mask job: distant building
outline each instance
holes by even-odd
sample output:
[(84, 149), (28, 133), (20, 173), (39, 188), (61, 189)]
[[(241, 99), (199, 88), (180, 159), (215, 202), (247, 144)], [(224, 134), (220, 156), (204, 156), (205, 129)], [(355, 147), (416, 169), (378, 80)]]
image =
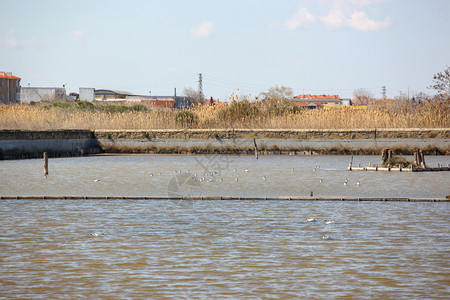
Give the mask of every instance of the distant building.
[(294, 107), (306, 109), (321, 109), (323, 108), (323, 104), (316, 102), (294, 102)]
[(294, 107), (303, 107), (309, 109), (316, 109), (333, 107), (340, 106), (348, 106), (352, 105), (352, 100), (348, 98), (341, 98), (337, 95), (312, 95), (308, 94), (306, 95), (298, 95), (293, 98), (293, 103)]
[(20, 93), (20, 102), (25, 103), (36, 102), (44, 100), (51, 100), (55, 101), (56, 100), (60, 101), (62, 100), (66, 100), (66, 92), (65, 88), (49, 87), (22, 87)]
[(14, 104), (19, 102), (20, 82), (21, 78), (13, 76), (11, 72), (0, 72), (0, 103), (7, 104)]
[(124, 91), (113, 90), (101, 89), (95, 89), (95, 100), (98, 101), (125, 101), (128, 95), (129, 96), (134, 96), (134, 94)]
[(79, 88), (78, 100), (91, 102), (95, 100), (95, 89), (93, 88)]
[(299, 95), (294, 97), (293, 101), (295, 107), (297, 102), (298, 103), (308, 103), (306, 104), (313, 103), (317, 103), (322, 105), (323, 106), (337, 106), (341, 104), (340, 97), (337, 95), (318, 95), (302, 94), (304, 95)]

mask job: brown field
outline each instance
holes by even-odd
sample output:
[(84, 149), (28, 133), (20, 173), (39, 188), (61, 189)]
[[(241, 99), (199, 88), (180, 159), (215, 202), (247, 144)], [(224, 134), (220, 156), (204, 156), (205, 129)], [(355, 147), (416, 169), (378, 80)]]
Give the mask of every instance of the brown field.
[(401, 100), (391, 103), (385, 103), (364, 107), (341, 107), (318, 110), (300, 110), (296, 111), (291, 108), (267, 106), (262, 103), (252, 103), (245, 101), (238, 101), (228, 105), (210, 106), (200, 106), (185, 110), (176, 110), (172, 109), (158, 110), (141, 105), (133, 106), (108, 106), (83, 102), (77, 103), (71, 103), (7, 106), (0, 106), (0, 129), (42, 130), (61, 129), (140, 129), (144, 130), (193, 128), (206, 129), (232, 128), (255, 129), (341, 129), (384, 128), (450, 128), (450, 100), (432, 101), (426, 101), (419, 104)]

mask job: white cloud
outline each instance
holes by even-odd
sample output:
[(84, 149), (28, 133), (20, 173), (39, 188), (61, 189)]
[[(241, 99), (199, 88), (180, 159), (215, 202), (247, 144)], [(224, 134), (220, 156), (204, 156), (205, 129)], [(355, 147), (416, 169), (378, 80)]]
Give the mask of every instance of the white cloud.
[(377, 3), (384, 2), (387, 0), (348, 0), (348, 2), (349, 2), (356, 5), (366, 6), (367, 5), (371, 5)]
[[(364, 31), (374, 31), (383, 30), (389, 28), (392, 23), (389, 17), (382, 21), (371, 20), (362, 7), (369, 7), (377, 3), (387, 1), (385, 0), (321, 0), (315, 3), (311, 0), (307, 8), (303, 5), (307, 2), (300, 2), (301, 6), (295, 15), (286, 21), (284, 23), (283, 30), (293, 30), (310, 25), (316, 22), (321, 23), (332, 29), (350, 28), (355, 30)], [(321, 15), (320, 11), (327, 12), (327, 15)], [(307, 10), (309, 9), (315, 9), (311, 13)]]
[(323, 17), (320, 17), (320, 20), (326, 24), (329, 28), (340, 28), (345, 27), (345, 26), (347, 22), (347, 17), (344, 11), (339, 10), (335, 9), (337, 10), (330, 10), (327, 16)]
[(284, 23), (284, 25), (283, 29), (286, 30), (293, 30), (298, 28), (307, 26), (315, 22), (316, 19), (314, 15), (310, 14), (306, 9), (307, 8), (302, 8), (297, 11), (297, 13)]
[(14, 48), (15, 47), (18, 45), (18, 40), (16, 38), (13, 30), (10, 30), (7, 35), (5, 41), (7, 46)]
[(391, 26), (391, 21), (388, 17), (383, 21), (378, 21), (370, 20), (366, 14), (362, 11), (357, 11), (353, 13), (348, 21), (348, 24), (351, 28), (362, 31), (376, 31), (386, 29)]
[(207, 38), (212, 34), (213, 30), (213, 22), (204, 22), (197, 27), (198, 28), (191, 29), (191, 35), (200, 38)]

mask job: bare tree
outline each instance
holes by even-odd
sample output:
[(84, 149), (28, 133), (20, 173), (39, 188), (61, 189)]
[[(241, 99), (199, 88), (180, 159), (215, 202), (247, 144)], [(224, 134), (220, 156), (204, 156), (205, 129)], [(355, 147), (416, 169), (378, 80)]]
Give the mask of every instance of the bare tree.
[(444, 96), (445, 98), (445, 96), (450, 94), (450, 68), (448, 65), (447, 68), (442, 72), (436, 73), (433, 77), (433, 83), (429, 88), (436, 90), (441, 97)]
[(272, 114), (279, 115), (285, 113), (290, 106), (291, 108), (291, 102), (293, 98), (293, 92), (292, 88), (284, 86), (277, 86), (269, 88), (267, 92), (260, 93), (264, 105)]
[(354, 100), (353, 103), (358, 104), (366, 105), (369, 103), (369, 99), (373, 99), (374, 97), (373, 93), (369, 90), (365, 88), (359, 88), (353, 91)]
[(203, 103), (202, 95), (196, 90), (192, 88), (184, 88), (183, 92), (186, 97), (189, 104), (190, 105), (204, 104)]

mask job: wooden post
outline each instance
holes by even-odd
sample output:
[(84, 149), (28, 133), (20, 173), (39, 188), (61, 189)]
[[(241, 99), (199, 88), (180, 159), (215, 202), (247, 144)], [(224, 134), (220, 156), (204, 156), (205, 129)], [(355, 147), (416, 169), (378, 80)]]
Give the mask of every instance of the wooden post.
[(387, 165), (389, 160), (389, 154), (390, 150), (388, 149), (384, 149), (382, 150), (381, 165), (383, 166)]
[(255, 137), (254, 139), (254, 143), (255, 151), (255, 158), (258, 159), (258, 151)]
[(419, 149), (414, 152), (414, 164), (416, 167), (425, 168), (426, 168), (426, 166), (423, 153), (422, 150)]
[(47, 176), (48, 174), (48, 156), (47, 152), (45, 152), (43, 153), (44, 163), (44, 175)]
[(423, 168), (426, 168), (426, 165), (424, 157), (422, 150), (419, 150), (420, 159), (421, 163), (421, 167)]

